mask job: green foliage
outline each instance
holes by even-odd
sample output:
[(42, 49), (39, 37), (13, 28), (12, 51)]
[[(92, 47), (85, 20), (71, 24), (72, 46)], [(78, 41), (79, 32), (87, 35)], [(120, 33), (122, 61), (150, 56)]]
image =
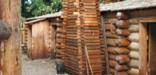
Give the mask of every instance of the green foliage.
[(99, 0), (100, 3), (103, 3), (105, 1), (103, 0)]
[(21, 13), (21, 15), (24, 17), (29, 17), (33, 15), (28, 11), (29, 6), (30, 8), (30, 2), (29, 4), (28, 0), (21, 0), (21, 5), (22, 3), (21, 10), (22, 8)]
[(63, 0), (31, 0), (31, 2), (30, 4), (28, 0), (22, 0), (22, 16), (25, 17), (30, 17), (43, 15), (56, 12), (60, 11), (62, 8), (62, 4), (61, 1)]

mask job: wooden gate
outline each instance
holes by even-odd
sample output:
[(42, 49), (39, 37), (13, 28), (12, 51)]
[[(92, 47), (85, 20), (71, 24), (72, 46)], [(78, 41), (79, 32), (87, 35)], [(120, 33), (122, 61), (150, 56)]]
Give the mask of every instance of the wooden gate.
[(47, 21), (41, 21), (43, 22), (39, 22), (32, 25), (31, 35), (31, 39), (29, 39), (30, 41), (29, 43), (31, 47), (29, 47), (28, 54), (32, 59), (41, 58), (51, 56), (52, 52), (54, 51), (55, 43), (55, 30), (51, 25), (50, 27), (50, 23)]

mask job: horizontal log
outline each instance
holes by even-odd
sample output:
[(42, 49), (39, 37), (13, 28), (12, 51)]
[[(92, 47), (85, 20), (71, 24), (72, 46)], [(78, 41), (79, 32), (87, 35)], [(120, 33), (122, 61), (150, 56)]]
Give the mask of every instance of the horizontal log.
[(115, 60), (116, 55), (110, 54), (109, 55), (109, 59), (114, 60)]
[(139, 30), (139, 25), (130, 25), (129, 29), (127, 29), (131, 32), (138, 32)]
[(123, 71), (127, 71), (129, 69), (127, 65), (121, 65), (117, 64), (115, 67), (116, 71), (120, 72)]
[(129, 63), (129, 67), (134, 68), (139, 68), (139, 60), (133, 59), (131, 59)]
[(56, 34), (56, 37), (65, 37), (65, 35), (61, 34)]
[(135, 50), (139, 50), (139, 43), (137, 42), (131, 42), (129, 46), (130, 49)]
[(139, 59), (139, 52), (137, 51), (130, 51), (129, 55), (131, 59), (132, 58), (135, 59)]
[(139, 33), (131, 33), (128, 38), (129, 38), (130, 41), (138, 42), (139, 40)]
[(114, 74), (115, 72), (115, 68), (110, 68), (109, 71), (110, 73)]
[(114, 67), (118, 64), (117, 61), (113, 60), (109, 60), (109, 66), (112, 68), (116, 68)]
[(97, 3), (83, 3), (83, 5), (88, 5), (89, 6), (93, 5), (97, 5)]
[(120, 28), (128, 28), (129, 27), (129, 23), (128, 20), (117, 20), (115, 23), (116, 26)]
[(117, 44), (116, 41), (115, 43), (116, 39), (107, 39), (106, 41), (108, 46), (117, 46)]
[(109, 38), (118, 38), (119, 36), (117, 34), (110, 32), (106, 32), (106, 37)]
[(83, 20), (94, 21), (99, 20), (96, 18), (83, 18)]
[(137, 69), (131, 68), (128, 72), (129, 75), (139, 75), (139, 69)]
[(122, 36), (122, 38), (118, 38), (115, 42), (116, 42), (118, 46), (123, 47), (128, 47), (130, 43), (130, 42), (127, 38), (123, 38)]
[(115, 72), (115, 74), (113, 75), (128, 75), (128, 73), (126, 72)]
[(119, 48), (115, 48), (116, 53), (119, 54), (128, 54), (129, 52), (130, 51), (126, 48), (122, 47), (117, 47)]
[(114, 54), (128, 54), (130, 52), (127, 48), (121, 47), (108, 47), (107, 49), (109, 53)]
[(128, 36), (130, 34), (128, 30), (129, 29), (117, 29), (116, 32), (118, 35), (123, 36)]
[(115, 25), (111, 24), (106, 24), (106, 30), (108, 30), (112, 32), (115, 32), (116, 28)]
[(117, 54), (115, 51), (115, 47), (109, 47), (107, 48), (108, 52), (108, 53), (113, 54)]
[(119, 56), (115, 56), (117, 57), (115, 58), (118, 63), (121, 64), (125, 64), (129, 63), (130, 59), (128, 55), (117, 55)]
[(122, 12), (117, 12), (116, 17), (118, 18), (116, 19), (123, 20), (127, 20), (128, 18), (128, 16)]

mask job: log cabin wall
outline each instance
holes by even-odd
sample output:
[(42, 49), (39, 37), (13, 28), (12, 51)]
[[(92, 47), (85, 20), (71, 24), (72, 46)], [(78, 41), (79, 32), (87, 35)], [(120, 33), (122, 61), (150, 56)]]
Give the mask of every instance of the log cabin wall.
[(57, 32), (56, 37), (56, 50), (57, 48), (56, 53), (56, 58), (59, 59), (64, 60), (65, 56), (65, 51), (64, 53), (65, 49), (65, 30), (66, 32), (65, 28), (67, 24), (68, 8), (68, 0), (63, 0), (62, 2), (63, 8), (63, 12), (62, 16), (64, 16), (60, 18), (64, 18), (62, 19), (64, 20), (60, 21), (60, 25), (58, 27), (57, 25), (56, 34)]
[[(105, 30), (105, 34), (103, 35), (106, 35), (106, 39), (102, 40), (105, 41), (106, 40), (105, 44), (107, 44), (107, 48), (110, 48), (114, 46), (115, 45), (111, 44), (109, 40), (115, 40), (116, 38), (115, 32), (115, 28), (114, 24), (109, 21), (114, 20), (115, 20), (115, 17), (112, 16), (112, 13), (109, 17), (108, 15), (110, 14), (106, 14), (106, 13), (104, 14), (108, 16), (101, 17), (104, 19), (101, 21), (105, 21), (101, 23), (105, 23), (103, 24), (104, 26), (102, 27), (107, 27), (105, 29), (101, 29), (102, 31)], [(114, 56), (114, 54), (108, 53), (108, 56), (105, 58), (108, 58), (108, 59), (105, 66), (108, 66), (105, 68), (109, 70), (108, 71), (110, 74), (114, 74), (115, 71), (113, 67), (110, 66), (112, 66), (117, 62), (109, 58), (111, 56)], [(107, 64), (110, 63), (109, 65)]]
[(60, 59), (64, 59), (64, 47), (65, 49), (64, 40), (65, 38), (64, 29), (62, 25), (62, 24), (59, 26), (57, 26), (56, 33), (56, 52), (55, 50), (56, 54), (56, 58)]
[[(48, 57), (53, 57), (55, 56), (56, 48), (56, 36), (55, 36), (57, 32), (56, 33), (56, 28), (60, 26), (61, 23), (62, 25), (62, 21), (57, 21), (56, 19), (58, 18), (53, 18), (55, 19), (50, 19), (44, 20), (37, 22), (33, 23), (29, 22), (30, 23), (26, 22), (26, 26), (25, 24), (22, 29), (23, 33), (22, 31), (23, 35), (22, 37), (23, 43), (22, 41), (23, 45), (21, 46), (25, 46), (23, 48), (24, 51), (27, 51), (29, 57), (33, 59)], [(60, 20), (59, 17), (58, 20)], [(33, 41), (37, 40), (36, 41), (36, 42)]]
[[(127, 15), (129, 17), (127, 21), (128, 21), (128, 27), (124, 28), (125, 29), (118, 27), (115, 23), (120, 20), (116, 18), (116, 13), (118, 12), (105, 12), (103, 16), (104, 16), (104, 23), (106, 28), (107, 44), (107, 50), (109, 54), (108, 56), (109, 58), (109, 67), (108, 69), (110, 74), (116, 74), (117, 71), (121, 71), (117, 73), (119, 74), (117, 75), (146, 75), (148, 69), (141, 69), (143, 68), (147, 68), (147, 64), (143, 67), (139, 67), (145, 62), (147, 62), (147, 59), (146, 61), (142, 61), (143, 56), (140, 54), (141, 50), (139, 41), (141, 37), (140, 33), (139, 35), (140, 24), (142, 20), (144, 21), (148, 21), (150, 19), (156, 18), (156, 13), (151, 13), (156, 11), (154, 8), (148, 8), (150, 9), (138, 10), (124, 11)], [(126, 44), (126, 43), (119, 43), (118, 41), (118, 45), (116, 42), (119, 37), (122, 37), (120, 36), (125, 36), (123, 37), (127, 40), (127, 45), (121, 48), (119, 45)], [(121, 58), (122, 61), (126, 61), (126, 64), (123, 65), (119, 64), (118, 57), (119, 54), (119, 57), (121, 52), (124, 56), (123, 59)], [(123, 29), (123, 33), (121, 35), (121, 33)], [(129, 44), (128, 42), (129, 40)], [(120, 58), (119, 59), (120, 61)]]
[(21, 29), (21, 47), (24, 53), (26, 53), (26, 52), (28, 49), (27, 50), (28, 46), (28, 40), (29, 36), (28, 35), (29, 31), (28, 33), (29, 28), (27, 24), (26, 26), (25, 23)]
[[(129, 39), (131, 42), (130, 46), (129, 44), (130, 51), (131, 51), (129, 55), (131, 59), (131, 62), (129, 64), (130, 69), (129, 70), (129, 74), (132, 75), (146, 75), (149, 71), (150, 66), (149, 68), (148, 66), (148, 62), (147, 58), (150, 56), (145, 57), (143, 57), (147, 55), (141, 55), (142, 52), (145, 52), (141, 49), (140, 45), (141, 47), (142, 45), (140, 42), (141, 38), (142, 38), (144, 37), (141, 37), (145, 35), (140, 35), (141, 31), (141, 21), (149, 22), (148, 21), (149, 19), (154, 20), (153, 18), (156, 18), (156, 13), (152, 13), (155, 12), (156, 12), (156, 10), (153, 8), (148, 8), (150, 9), (138, 10), (134, 10), (129, 13), (129, 15), (131, 18), (129, 20), (130, 24), (129, 29), (130, 32)], [(144, 48), (143, 46), (142, 48), (146, 49), (146, 47), (150, 48), (147, 46)], [(147, 33), (149, 32), (144, 32), (144, 34)], [(150, 55), (147, 53), (143, 53), (143, 54), (147, 54)], [(148, 37), (147, 35), (146, 37)], [(146, 41), (145, 39), (144, 41)], [(148, 45), (147, 43), (146, 45)], [(145, 51), (147, 52), (147, 50)], [(152, 59), (154, 59), (153, 57)]]
[(128, 46), (130, 42), (129, 42), (128, 38), (127, 38), (129, 34), (128, 29), (128, 18), (124, 19), (126, 18), (121, 19), (123, 18), (117, 18), (115, 17), (116, 13), (112, 13), (111, 15), (109, 14), (106, 15), (108, 16), (104, 16), (104, 24), (106, 28), (105, 31), (106, 29), (106, 41), (107, 45), (108, 57), (108, 63), (110, 63), (106, 65), (110, 65), (109, 66), (108, 70), (110, 74), (115, 75), (113, 74), (118, 75), (128, 75), (128, 64), (130, 60), (128, 55), (129, 53), (129, 51)]
[[(131, 59), (130, 63), (129, 64), (129, 72), (128, 70), (129, 75), (139, 75), (139, 66), (140, 62), (139, 64), (140, 58), (138, 57), (140, 57), (139, 53), (140, 55), (139, 50), (140, 50), (139, 47), (139, 36), (140, 38), (139, 31), (139, 22), (130, 22), (129, 29), (128, 29), (130, 33), (129, 37), (128, 38), (131, 42), (129, 46), (130, 51), (129, 56)], [(130, 20), (133, 19), (132, 17)]]

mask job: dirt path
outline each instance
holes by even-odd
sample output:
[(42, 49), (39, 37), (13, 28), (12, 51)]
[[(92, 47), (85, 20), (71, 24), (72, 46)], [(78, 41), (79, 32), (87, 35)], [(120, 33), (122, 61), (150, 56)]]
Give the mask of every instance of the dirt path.
[[(22, 64), (23, 62), (22, 67), (22, 75), (61, 75), (56, 73), (55, 65), (55, 61), (50, 59), (42, 59), (32, 60), (28, 59), (26, 55), (23, 55), (22, 58)], [(66, 74), (60, 74), (63, 75), (68, 75)]]

